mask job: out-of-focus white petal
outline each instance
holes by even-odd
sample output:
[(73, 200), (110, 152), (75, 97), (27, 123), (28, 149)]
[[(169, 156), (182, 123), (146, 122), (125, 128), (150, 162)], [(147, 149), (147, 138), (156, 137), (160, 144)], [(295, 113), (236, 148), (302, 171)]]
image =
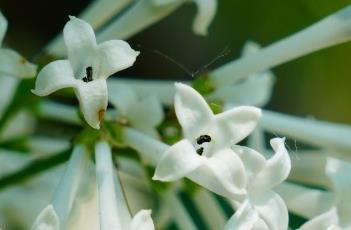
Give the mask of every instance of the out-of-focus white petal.
[(185, 176), (197, 168), (202, 165), (205, 158), (200, 156), (196, 153), (194, 148), (190, 142), (186, 139), (177, 143), (172, 146), (164, 153), (157, 166), (155, 172), (153, 179), (156, 180), (166, 181), (170, 181), (177, 180)]
[(249, 40), (247, 41), (246, 41), (242, 49), (242, 56), (253, 54), (257, 52), (261, 49), (261, 45), (253, 41)]
[(289, 217), (287, 208), (284, 202), (279, 195), (271, 191), (267, 191), (269, 192), (262, 193), (257, 196), (251, 196), (250, 199), (251, 204), (254, 206), (260, 217), (263, 220), (270, 230), (277, 230), (288, 229), (288, 225)]
[(247, 230), (252, 229), (259, 218), (258, 214), (254, 208), (247, 199), (240, 205), (240, 207), (235, 213), (228, 221), (224, 228), (224, 230)]
[(175, 99), (175, 110), (178, 120), (181, 125), (183, 130), (186, 137), (190, 139), (196, 138), (200, 131), (210, 123), (214, 116), (207, 103), (203, 97), (191, 87), (181, 83), (175, 83), (176, 90)]
[(58, 216), (55, 211), (52, 205), (48, 205), (40, 214), (36, 220), (35, 221), (31, 229), (32, 230), (60, 230), (60, 222)]
[(73, 71), (76, 78), (82, 78), (85, 74), (87, 66), (92, 66), (93, 61), (96, 57), (95, 56), (97, 48), (96, 40), (94, 32), (91, 26), (86, 22), (76, 17), (70, 16), (70, 21), (67, 22), (64, 28), (63, 33), (68, 55), (68, 58), (72, 66)]
[(99, 124), (105, 113), (107, 106), (108, 100), (106, 80), (102, 79), (97, 79), (87, 83), (82, 81), (78, 83), (75, 89), (76, 94), (80, 103), (81, 109), (85, 119), (90, 126), (98, 130), (100, 126)]
[(5, 124), (3, 128), (0, 132), (0, 138), (2, 141), (6, 141), (17, 138), (23, 137), (34, 133), (35, 125), (35, 120), (34, 116), (27, 111), (23, 110), (13, 115)]
[(196, 34), (203, 35), (207, 35), (209, 25), (213, 20), (215, 16), (217, 9), (217, 0), (193, 0), (197, 5), (197, 13), (193, 23), (193, 30)]
[(250, 189), (253, 193), (257, 192), (260, 193), (271, 189), (285, 180), (288, 176), (290, 172), (291, 168), (291, 163), (289, 155), (285, 147), (285, 138), (275, 138), (270, 141), (271, 145), (275, 152), (275, 155), (269, 159), (267, 161), (265, 166), (255, 179), (255, 181)]
[(3, 39), (6, 33), (7, 29), (8, 23), (6, 19), (0, 10), (0, 46), (2, 45)]
[(141, 210), (134, 216), (131, 222), (130, 229), (128, 230), (153, 230), (155, 229), (152, 218), (151, 217), (151, 210)]
[(19, 79), (7, 75), (1, 74), (0, 75), (0, 117), (2, 117), (8, 106), (11, 102), (16, 91), (16, 89), (19, 83)]
[(33, 77), (36, 73), (36, 70), (37, 66), (29, 62), (23, 57), (20, 54), (13, 50), (9, 49), (0, 48), (0, 73), (16, 77), (25, 78)]
[(257, 122), (261, 115), (261, 110), (255, 107), (244, 106), (240, 106), (226, 111), (215, 116), (215, 122), (217, 126), (220, 133), (221, 137), (218, 141), (223, 142), (223, 145), (228, 145), (237, 143), (242, 140), (250, 134), (256, 126)]
[(120, 40), (111, 40), (102, 43), (98, 45), (98, 52), (96, 57), (98, 60), (98, 64), (97, 68), (92, 68), (97, 70), (97, 77), (106, 78), (111, 75), (119, 71), (127, 68), (133, 65), (139, 53), (138, 51), (133, 50), (127, 42)]
[(208, 189), (218, 194), (228, 197), (236, 199), (241, 199), (244, 194), (246, 194), (246, 186), (247, 180), (244, 166), (240, 158), (230, 149), (224, 149), (209, 157), (203, 157), (201, 166), (191, 172), (187, 177), (195, 182)]
[[(307, 222), (300, 227), (299, 230), (315, 230), (319, 229), (334, 230), (334, 228), (330, 228), (333, 227), (337, 227), (338, 223), (338, 218), (336, 208), (333, 208), (327, 212)], [(340, 228), (335, 228), (335, 229), (339, 229)]]
[(76, 80), (70, 64), (68, 60), (59, 60), (50, 63), (43, 68), (39, 73), (36, 80), (35, 89), (31, 91), (38, 96), (45, 96), (50, 94), (60, 89), (68, 87), (75, 87), (79, 80)]
[(126, 116), (132, 105), (136, 103), (138, 99), (136, 94), (134, 93), (132, 89), (127, 86), (117, 85), (112, 85), (108, 84), (108, 88), (109, 100), (113, 106), (117, 108), (118, 112), (124, 116)]

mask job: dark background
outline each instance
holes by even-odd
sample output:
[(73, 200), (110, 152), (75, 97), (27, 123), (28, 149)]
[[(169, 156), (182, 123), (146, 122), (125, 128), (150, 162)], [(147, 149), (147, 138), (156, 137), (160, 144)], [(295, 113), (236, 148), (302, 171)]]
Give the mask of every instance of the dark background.
[[(292, 1), (270, 0), (261, 1), (257, 0), (240, 1), (236, 0), (230, 1), (219, 1), (219, 7), (217, 15), (210, 29), (209, 36), (205, 37), (196, 36), (191, 31), (191, 25), (196, 9), (195, 4), (186, 4), (163, 21), (132, 37), (129, 41), (136, 50), (136, 44), (141, 44), (146, 50), (156, 49), (170, 56), (195, 71), (216, 57), (225, 47), (229, 45), (231, 52), (229, 56), (222, 58), (210, 67), (211, 69), (240, 56), (241, 47), (248, 38), (265, 46), (297, 31), (351, 3), (345, 0), (296, 0)], [(310, 115), (320, 119), (351, 124), (351, 94), (350, 85), (351, 43), (346, 43), (307, 56), (280, 66), (274, 69), (277, 79), (273, 96), (268, 108), (291, 114), (303, 116)], [(85, 0), (62, 0), (58, 1), (36, 0), (29, 1), (17, 0), (1, 0), (0, 8), (9, 21), (9, 29), (5, 40), (6, 46), (11, 46), (29, 58), (34, 56), (56, 34), (60, 32), (68, 19), (67, 15), (76, 15), (91, 1)], [(141, 54), (132, 69), (122, 72), (123, 76), (154, 78), (190, 79), (181, 69), (164, 58), (146, 51)]]

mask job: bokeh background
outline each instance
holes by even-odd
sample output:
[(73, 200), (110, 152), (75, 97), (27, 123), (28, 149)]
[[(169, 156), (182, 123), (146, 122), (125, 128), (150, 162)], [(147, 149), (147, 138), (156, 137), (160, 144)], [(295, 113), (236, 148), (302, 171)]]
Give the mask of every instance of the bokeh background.
[[(121, 75), (139, 78), (178, 79), (190, 79), (184, 71), (163, 57), (154, 54), (148, 50), (156, 49), (183, 64), (194, 72), (218, 56), (223, 49), (228, 46), (231, 52), (228, 56), (222, 58), (208, 68), (212, 69), (240, 56), (242, 46), (248, 39), (258, 42), (264, 46), (274, 42), (299, 30), (351, 3), (345, 0), (297, 0), (291, 1), (269, 0), (261, 1), (253, 0), (235, 1), (219, 1), (218, 13), (210, 29), (209, 37), (195, 36), (191, 31), (191, 23), (197, 7), (193, 4), (186, 4), (166, 19), (131, 38), (129, 41), (136, 50), (138, 45), (142, 45), (144, 50), (132, 69), (120, 73)], [(308, 115), (320, 119), (351, 124), (351, 72), (350, 68), (351, 60), (351, 43), (346, 43), (341, 45), (317, 52), (274, 68), (277, 79), (272, 99), (267, 107), (274, 110), (296, 115), (304, 116)], [(92, 1), (86, 0), (67, 0), (55, 1), (37, 0), (33, 1), (13, 0), (1, 0), (0, 8), (9, 20), (9, 29), (5, 41), (6, 45), (13, 47), (28, 57), (34, 57), (56, 34), (61, 32), (64, 25), (68, 19), (68, 15), (77, 15)]]

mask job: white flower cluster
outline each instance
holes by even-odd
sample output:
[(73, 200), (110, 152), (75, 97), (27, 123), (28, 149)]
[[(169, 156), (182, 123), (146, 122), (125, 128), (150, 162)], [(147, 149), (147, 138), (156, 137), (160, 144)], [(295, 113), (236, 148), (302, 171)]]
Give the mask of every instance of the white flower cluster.
[[(181, 229), (198, 229), (179, 193), (187, 191), (187, 197), (192, 199), (209, 229), (242, 230), (289, 230), (289, 215), (295, 214), (306, 219), (300, 230), (351, 229), (351, 159), (348, 155), (351, 148), (351, 126), (294, 117), (260, 109), (270, 98), (274, 81), (270, 68), (308, 53), (351, 39), (351, 5), (296, 34), (262, 49), (256, 43), (248, 42), (244, 47), (242, 57), (211, 72), (199, 84), (210, 85), (208, 92), (200, 94), (193, 82), (175, 83), (167, 81), (143, 82), (131, 80), (106, 79), (111, 75), (133, 65), (139, 53), (123, 40), (108, 40), (115, 38), (127, 38), (166, 16), (187, 1), (179, 0), (126, 0), (115, 3), (108, 0), (95, 1), (82, 15), (85, 20), (70, 16), (63, 30), (63, 39), (59, 36), (46, 48), (47, 52), (58, 56), (67, 54), (67, 59), (50, 62), (38, 72), (32, 92), (39, 96), (46, 96), (64, 88), (72, 88), (78, 99), (84, 122), (79, 116), (74, 107), (42, 99), (32, 114), (27, 107), (11, 111), (11, 102), (15, 98), (20, 79), (36, 75), (36, 67), (13, 50), (0, 48), (0, 117), (6, 120), (0, 122), (0, 142), (10, 142), (25, 138), (28, 146), (26, 155), (11, 149), (0, 149), (0, 190), (7, 184), (19, 182), (15, 186), (0, 191), (0, 224), (11, 229), (11, 224), (16, 223), (25, 229), (40, 230), (85, 229), (118, 230), (139, 230), (164, 229), (172, 221)], [(79, 129), (73, 142), (64, 138), (32, 137), (36, 125), (42, 117), (56, 120)], [(206, 35), (217, 8), (217, 0), (194, 0), (198, 8), (192, 30), (197, 34)], [(266, 148), (264, 132), (275, 133), (313, 146), (315, 150), (302, 150), (295, 158), (288, 153), (284, 138), (275, 137), (270, 140), (271, 150)], [(123, 15), (95, 36), (94, 28), (99, 27), (124, 8)], [(0, 44), (8, 27), (5, 18), (0, 13)], [(65, 152), (71, 153), (67, 166), (45, 171), (63, 161)], [(234, 210), (228, 219), (217, 200), (230, 205)], [(39, 172), (37, 179), (22, 181)], [(108, 102), (114, 107), (108, 110)]]

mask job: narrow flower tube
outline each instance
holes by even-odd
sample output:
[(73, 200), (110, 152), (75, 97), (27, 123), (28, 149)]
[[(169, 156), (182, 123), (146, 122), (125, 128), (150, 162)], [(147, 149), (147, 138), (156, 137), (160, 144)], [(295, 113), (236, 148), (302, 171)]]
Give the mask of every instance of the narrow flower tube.
[(350, 29), (351, 23), (351, 6), (348, 6), (343, 9), (327, 17), (299, 32), (270, 45), (256, 53), (251, 55), (245, 56), (235, 61), (229, 63), (213, 72), (212, 79), (215, 85), (217, 86), (229, 84), (249, 76), (250, 74), (259, 72), (265, 70), (294, 59), (321, 49), (325, 48), (351, 40), (351, 33)]
[(64, 229), (66, 225), (80, 184), (84, 174), (84, 172), (88, 164), (88, 158), (84, 147), (78, 144), (74, 149), (72, 155), (65, 172), (61, 179), (60, 183), (57, 188), (53, 197), (52, 201), (39, 215), (32, 226), (32, 230), (51, 229), (58, 229), (62, 228)]

